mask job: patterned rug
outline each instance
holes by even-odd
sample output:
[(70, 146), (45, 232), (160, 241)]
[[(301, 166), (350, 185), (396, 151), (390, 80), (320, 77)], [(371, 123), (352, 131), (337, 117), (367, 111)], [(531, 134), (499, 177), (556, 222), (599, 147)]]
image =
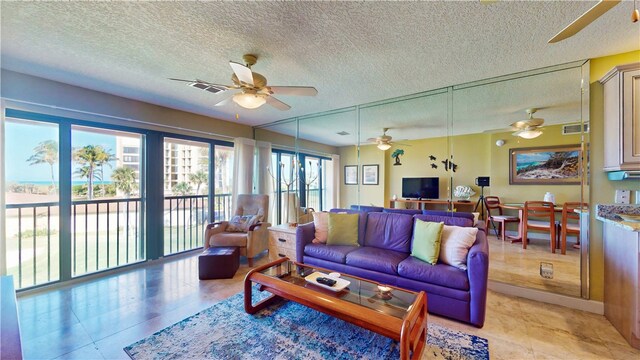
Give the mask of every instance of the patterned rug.
[[(174, 359), (178, 358), (201, 359), (399, 359), (399, 347), (397, 342), (385, 337), (293, 302), (282, 302), (251, 316), (244, 312), (243, 293), (239, 293), (123, 349), (133, 359)], [(428, 324), (428, 344), (422, 357), (428, 359), (489, 359), (488, 340), (480, 337), (452, 330), (433, 324)]]

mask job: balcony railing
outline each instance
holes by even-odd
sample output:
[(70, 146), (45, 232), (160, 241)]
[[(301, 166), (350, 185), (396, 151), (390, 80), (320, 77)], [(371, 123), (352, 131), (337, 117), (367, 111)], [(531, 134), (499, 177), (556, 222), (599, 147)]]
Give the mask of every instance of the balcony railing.
[(28, 287), (48, 282), (59, 280), (59, 257), (58, 206), (58, 202), (44, 202), (42, 203), (20, 204), (10, 204), (6, 206), (6, 227), (7, 267), (8, 273), (14, 275), (17, 288)]
[[(203, 246), (203, 241), (204, 231), (209, 220), (209, 208), (207, 195), (187, 195), (183, 196), (166, 196), (164, 203), (164, 255), (173, 254), (198, 248)], [(213, 221), (228, 220), (231, 214), (231, 194), (216, 194), (213, 199), (214, 205)]]
[(140, 198), (120, 199), (80, 200), (72, 203), (71, 225), (72, 255), (72, 275), (76, 276), (129, 264), (140, 261), (145, 258), (143, 237), (141, 231), (142, 224), (141, 219), (142, 204)]
[[(78, 276), (130, 264), (144, 260), (146, 256), (144, 237), (143, 204), (140, 198), (121, 199), (78, 200), (71, 203), (71, 275)], [(60, 261), (59, 202), (43, 202), (41, 203), (15, 204), (6, 205), (7, 272), (16, 278), (16, 287), (22, 289), (60, 280)], [(202, 246), (204, 230), (209, 219), (208, 195), (165, 196), (165, 216), (164, 233), (165, 255), (193, 249)], [(221, 194), (213, 196), (214, 207), (213, 221), (227, 220), (232, 213), (231, 194)]]

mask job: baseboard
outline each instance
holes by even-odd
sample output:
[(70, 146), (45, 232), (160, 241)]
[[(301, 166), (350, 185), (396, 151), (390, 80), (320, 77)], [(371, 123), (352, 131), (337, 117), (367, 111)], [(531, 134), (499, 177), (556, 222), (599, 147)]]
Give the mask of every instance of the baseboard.
[(604, 314), (604, 306), (603, 302), (596, 301), (573, 297), (564, 295), (556, 294), (534, 289), (525, 288), (500, 282), (490, 280), (488, 283), (488, 289), (500, 293), (508, 295), (520, 297), (532, 300), (566, 307), (602, 315)]

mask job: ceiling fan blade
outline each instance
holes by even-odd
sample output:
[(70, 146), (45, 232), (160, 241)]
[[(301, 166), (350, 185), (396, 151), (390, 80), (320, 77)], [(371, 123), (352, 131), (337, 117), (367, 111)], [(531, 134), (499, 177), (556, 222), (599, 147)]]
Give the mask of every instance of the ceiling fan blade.
[(622, 0), (602, 0), (595, 5), (549, 40), (548, 43), (555, 43), (561, 41), (574, 35), (590, 24), (592, 22), (612, 8), (618, 4)]
[(167, 79), (175, 81), (188, 82), (197, 82), (194, 80), (179, 79), (177, 78), (169, 78)]
[(272, 96), (267, 96), (266, 99), (266, 103), (280, 110), (285, 111), (290, 109), (291, 107), (285, 103), (277, 99)]
[(232, 68), (234, 72), (240, 81), (251, 85), (252, 86), (254, 85), (253, 74), (250, 68), (246, 66), (236, 62), (230, 61), (230, 65)]
[(284, 95), (308, 96), (316, 96), (318, 92), (314, 87), (310, 87), (288, 86), (269, 86), (269, 88), (273, 94)]
[(377, 142), (378, 139), (376, 138), (370, 138), (366, 139), (366, 142), (373, 142), (373, 143)]
[(237, 92), (238, 91), (232, 91), (237, 89), (231, 89), (233, 90), (223, 92), (216, 96), (215, 102), (212, 104), (215, 106), (222, 106), (228, 104), (231, 100), (232, 96), (236, 94)]

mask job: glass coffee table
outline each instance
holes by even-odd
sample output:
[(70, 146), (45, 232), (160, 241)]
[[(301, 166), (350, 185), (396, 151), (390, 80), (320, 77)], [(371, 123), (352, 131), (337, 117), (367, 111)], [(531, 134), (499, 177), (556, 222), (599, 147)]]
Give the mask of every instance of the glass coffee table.
[[(316, 276), (330, 277), (331, 270), (292, 262), (286, 257), (251, 270), (246, 276), (244, 282), (244, 306), (247, 313), (253, 314), (281, 299), (293, 301), (390, 338), (399, 341), (401, 359), (420, 358), (424, 349), (427, 333), (427, 312), (426, 295), (423, 291), (418, 293), (378, 283), (358, 277), (343, 274), (338, 278), (343, 280), (335, 284), (336, 288), (330, 290), (315, 282)], [(252, 283), (258, 284), (260, 291), (267, 290), (271, 295), (255, 304), (252, 303), (252, 292), (254, 287)], [(345, 280), (350, 283), (342, 289), (345, 284)]]

